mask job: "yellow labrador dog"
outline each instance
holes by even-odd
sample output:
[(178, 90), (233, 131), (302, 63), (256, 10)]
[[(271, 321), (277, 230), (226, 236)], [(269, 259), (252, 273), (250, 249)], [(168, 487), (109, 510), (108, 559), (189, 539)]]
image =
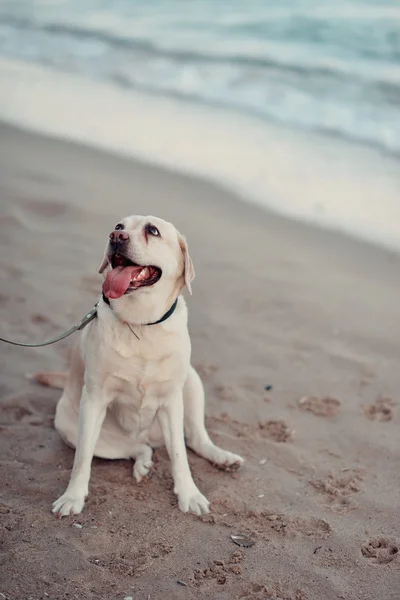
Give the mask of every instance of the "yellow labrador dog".
[[(139, 483), (151, 470), (153, 448), (165, 445), (170, 456), (174, 486), (181, 511), (199, 514), (209, 512), (209, 503), (193, 481), (188, 462), (185, 444), (201, 456), (223, 468), (236, 469), (244, 462), (241, 457), (217, 447), (210, 439), (204, 424), (204, 393), (200, 378), (190, 363), (191, 346), (187, 325), (187, 308), (181, 293), (185, 285), (190, 293), (194, 272), (186, 241), (172, 224), (156, 217), (130, 216), (120, 221), (111, 233), (99, 272), (104, 274), (103, 295), (98, 308), (98, 316), (83, 331), (72, 356), (70, 371), (56, 409), (55, 426), (64, 440), (76, 449), (72, 472), (67, 489), (53, 505), (53, 512), (63, 516), (81, 513), (88, 493), (92, 457), (96, 456), (109, 459), (135, 459), (133, 474)], [(59, 385), (60, 373), (38, 374), (38, 379), (49, 385)]]

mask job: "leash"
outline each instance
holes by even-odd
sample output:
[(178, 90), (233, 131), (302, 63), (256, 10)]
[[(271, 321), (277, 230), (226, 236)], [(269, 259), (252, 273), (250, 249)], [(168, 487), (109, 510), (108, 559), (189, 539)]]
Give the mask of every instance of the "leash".
[[(97, 317), (99, 302), (97, 302), (91, 310), (91, 311), (84, 316), (81, 321), (66, 331), (56, 337), (44, 342), (35, 344), (29, 343), (23, 343), (10, 340), (0, 337), (0, 341), (16, 346), (27, 347), (41, 347), (53, 344), (68, 337), (77, 331), (81, 330), (94, 319)], [(158, 321), (145, 324), (147, 326), (155, 325), (161, 323), (170, 317), (174, 312), (178, 302), (178, 297), (171, 307)], [(103, 293), (103, 301), (112, 309), (108, 297), (107, 299)], [(139, 339), (136, 333), (134, 332), (129, 323), (126, 323), (134, 335)]]
[(45, 342), (33, 344), (29, 343), (25, 343), (17, 342), (0, 337), (0, 341), (13, 345), (17, 346), (28, 347), (40, 347), (50, 345), (55, 343), (71, 335), (77, 331), (82, 329), (90, 322), (97, 317), (97, 311), (99, 303), (98, 301), (89, 313), (86, 314), (81, 320), (81, 321), (60, 335)]

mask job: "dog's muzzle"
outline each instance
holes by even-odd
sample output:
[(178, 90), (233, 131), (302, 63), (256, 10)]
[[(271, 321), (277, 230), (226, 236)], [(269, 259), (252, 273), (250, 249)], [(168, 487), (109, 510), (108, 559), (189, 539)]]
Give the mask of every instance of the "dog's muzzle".
[(110, 249), (113, 253), (121, 251), (128, 244), (130, 239), (129, 234), (125, 231), (116, 230), (111, 232), (109, 236), (109, 245)]

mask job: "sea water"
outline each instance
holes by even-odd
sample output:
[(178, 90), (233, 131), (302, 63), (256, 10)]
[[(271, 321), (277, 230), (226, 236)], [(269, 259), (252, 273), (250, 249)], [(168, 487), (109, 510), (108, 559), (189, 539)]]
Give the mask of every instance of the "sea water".
[(332, 2), (325, 0), (151, 0), (16, 0), (0, 3), (0, 119), (36, 130), (98, 146), (211, 179), (232, 189), (244, 200), (253, 201), (283, 214), (346, 232), (394, 248), (400, 249), (400, 6), (396, 0), (353, 0)]

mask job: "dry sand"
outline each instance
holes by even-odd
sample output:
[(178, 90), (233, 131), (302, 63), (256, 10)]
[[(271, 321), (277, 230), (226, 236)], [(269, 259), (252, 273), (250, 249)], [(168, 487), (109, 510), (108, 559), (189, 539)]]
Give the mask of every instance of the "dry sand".
[[(207, 391), (207, 424), (214, 441), (246, 457), (244, 469), (234, 474), (220, 472), (192, 453), (188, 453), (195, 480), (212, 502), (212, 513), (203, 519), (179, 513), (174, 496), (166, 451), (157, 451), (153, 478), (140, 486), (134, 482), (129, 461), (94, 461), (89, 499), (82, 515), (58, 520), (50, 513), (51, 502), (66, 488), (74, 453), (62, 443), (52, 424), (58, 392), (36, 386), (25, 375), (36, 370), (63, 368), (72, 339), (44, 349), (25, 349), (2, 345), (0, 417), (1, 470), (0, 507), (1, 517), (0, 598), (13, 600), (36, 599), (167, 599), (400, 600), (400, 447), (399, 443), (400, 259), (395, 254), (268, 214), (208, 184), (71, 144), (56, 141), (0, 126), (1, 237), (1, 334), (25, 341), (42, 340), (72, 325), (96, 301), (102, 279), (96, 274), (109, 229), (126, 213), (156, 214), (173, 221), (188, 238), (197, 274), (189, 304), (194, 363), (199, 369)], [(248, 549), (233, 545), (230, 534), (247, 533), (256, 543)]]

